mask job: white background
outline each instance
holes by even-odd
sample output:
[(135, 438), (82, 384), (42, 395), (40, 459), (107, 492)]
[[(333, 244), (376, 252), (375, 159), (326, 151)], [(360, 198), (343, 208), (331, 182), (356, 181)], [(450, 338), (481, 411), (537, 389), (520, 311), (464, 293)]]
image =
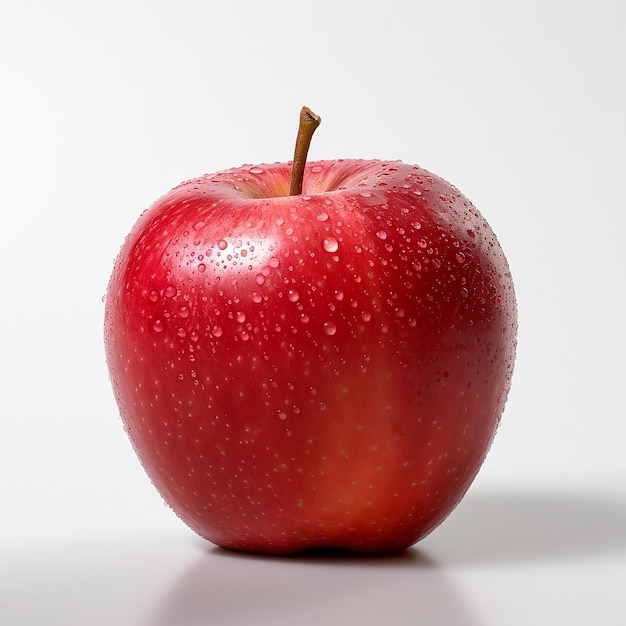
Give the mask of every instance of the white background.
[[(626, 624), (626, 429), (622, 396), (625, 367), (626, 105), (624, 5), (618, 0), (437, 1), (247, 1), (138, 0), (84, 1), (4, 0), (0, 6), (0, 618), (2, 625), (147, 624), (416, 624)], [(214, 550), (197, 540), (163, 505), (140, 468), (120, 425), (107, 377), (102, 346), (102, 299), (116, 252), (140, 212), (181, 180), (242, 164), (290, 159), (299, 109), (304, 103), (323, 116), (309, 158), (395, 158), (424, 166), (454, 183), (474, 202), (494, 228), (508, 256), (516, 283), (520, 317), (519, 350), (513, 390), (491, 453), (465, 501), (442, 527), (406, 555), (382, 560), (243, 557)]]

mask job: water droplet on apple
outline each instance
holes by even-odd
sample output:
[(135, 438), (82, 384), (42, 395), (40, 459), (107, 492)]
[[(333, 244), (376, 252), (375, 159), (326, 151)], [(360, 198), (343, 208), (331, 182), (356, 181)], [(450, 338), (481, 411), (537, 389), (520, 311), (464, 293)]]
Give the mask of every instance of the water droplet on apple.
[(297, 405), (293, 405), (295, 406), (292, 406), (292, 410), (295, 415), (300, 414), (301, 410)]
[(184, 373), (179, 373), (178, 377), (181, 381), (185, 379)]
[(228, 244), (227, 243), (226, 241), (222, 239), (223, 240), (219, 240), (217, 245), (220, 250), (222, 250), (226, 249)]
[(254, 167), (249, 170), (249, 172), (252, 174), (263, 174), (264, 172), (264, 170), (262, 168), (258, 167)]
[(260, 303), (263, 301), (263, 297), (261, 293), (255, 291), (255, 292), (252, 293), (251, 298), (254, 303)]
[(327, 408), (325, 403), (324, 402), (320, 402), (318, 406), (320, 411), (325, 411), (326, 409)]
[(324, 332), (326, 335), (331, 336), (335, 335), (337, 330), (336, 324), (332, 321), (327, 321), (322, 324), (322, 325)]
[(462, 252), (457, 252), (455, 256), (456, 256), (456, 260), (461, 264), (463, 264), (466, 260), (465, 254)]
[(340, 290), (336, 290), (334, 296), (337, 301), (342, 301), (344, 298), (344, 293)]
[(264, 284), (265, 282), (265, 277), (263, 276), (264, 275), (260, 273), (256, 275), (255, 280), (256, 284), (260, 286)]
[(328, 214), (324, 212), (317, 215), (317, 220), (324, 222), (328, 220), (329, 218)]
[(368, 191), (364, 191), (360, 193), (361, 197), (368, 198), (372, 196), (371, 192)]
[(223, 332), (222, 328), (221, 327), (216, 325), (215, 327), (214, 325), (211, 331), (213, 336), (218, 338), (222, 336)]
[(421, 229), (422, 226), (420, 222), (416, 220), (411, 223), (411, 225), (412, 227), (417, 230)]
[(178, 316), (183, 319), (185, 319), (189, 317), (189, 309), (185, 306), (183, 306), (178, 312)]
[(361, 317), (363, 321), (368, 322), (371, 320), (371, 313), (368, 311), (364, 311), (361, 313)]
[(289, 301), (293, 302), (297, 302), (298, 301), (300, 296), (298, 291), (293, 289), (289, 289), (287, 293), (287, 297)]
[(156, 332), (160, 333), (164, 331), (164, 325), (162, 321), (158, 319), (156, 320), (155, 320), (152, 326), (153, 330)]
[(151, 290), (148, 297), (150, 301), (155, 302), (158, 300), (158, 294), (156, 290)]
[(380, 230), (376, 232), (376, 235), (379, 239), (384, 240), (388, 237), (387, 232), (383, 230)]
[(165, 289), (164, 291), (164, 295), (169, 298), (175, 297), (176, 293), (176, 289), (172, 285), (168, 285)]
[(186, 335), (187, 334), (185, 329), (181, 327), (177, 329), (177, 335), (182, 338), (184, 338)]
[(468, 298), (469, 294), (469, 292), (467, 288), (463, 287), (462, 289), (461, 287), (460, 293), (461, 297), (465, 299)]
[(286, 412), (285, 412), (281, 410), (277, 410), (277, 414), (279, 419), (282, 420), (286, 420), (287, 416)]
[(332, 237), (328, 237), (330, 238), (325, 238), (322, 242), (323, 249), (329, 253), (333, 253), (337, 251), (339, 246), (338, 240)]
[(434, 258), (433, 260), (432, 258), (432, 265), (435, 269), (439, 269), (441, 266), (441, 262), (438, 258)]
[(206, 266), (204, 263), (200, 263), (198, 266), (198, 270), (200, 273), (204, 273), (206, 270)]
[(244, 312), (237, 312), (236, 314), (236, 318), (237, 322), (242, 323), (244, 323), (246, 319), (246, 316)]

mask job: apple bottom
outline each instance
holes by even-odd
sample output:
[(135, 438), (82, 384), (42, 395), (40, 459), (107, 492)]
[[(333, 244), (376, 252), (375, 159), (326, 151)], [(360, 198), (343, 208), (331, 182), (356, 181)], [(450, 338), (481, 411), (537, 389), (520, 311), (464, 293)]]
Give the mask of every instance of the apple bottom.
[[(142, 464), (169, 506), (196, 533), (221, 547), (251, 552), (290, 553), (315, 548), (335, 548), (368, 553), (400, 552), (424, 537), (444, 520), (464, 495), (480, 467), (491, 442), (504, 401), (492, 390), (503, 388), (488, 376), (477, 377), (469, 362), (455, 355), (427, 366), (406, 369), (390, 358), (383, 347), (370, 358), (369, 369), (336, 379), (332, 362), (311, 373), (293, 371), (293, 391), (277, 388), (256, 378), (248, 362), (215, 378), (203, 391), (193, 381), (177, 380), (179, 397), (195, 397), (195, 404), (186, 405), (187, 416), (161, 421), (157, 415), (181, 415), (178, 397), (162, 396), (156, 413), (148, 407), (133, 407), (132, 414), (141, 418), (127, 421), (127, 429)], [(277, 398), (289, 395), (289, 405), (279, 415), (266, 398), (273, 392)], [(146, 371), (146, 381), (158, 379)]]

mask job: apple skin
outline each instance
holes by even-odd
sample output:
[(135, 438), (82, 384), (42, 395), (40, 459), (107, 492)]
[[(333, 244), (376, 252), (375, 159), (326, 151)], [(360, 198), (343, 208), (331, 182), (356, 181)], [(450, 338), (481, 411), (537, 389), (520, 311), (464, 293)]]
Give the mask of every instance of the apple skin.
[(197, 534), (224, 548), (278, 554), (325, 546), (375, 554), (408, 548), (439, 525), (463, 497), (482, 464), (498, 426), (511, 382), (516, 347), (517, 311), (511, 272), (495, 234), (472, 204), (455, 187), (418, 166), (386, 161), (340, 160), (307, 163), (302, 196), (288, 196), (290, 164), (244, 166), (182, 183), (141, 215), (119, 252), (108, 288), (105, 309), (105, 346), (110, 376), (125, 429), (148, 476), (171, 509)]

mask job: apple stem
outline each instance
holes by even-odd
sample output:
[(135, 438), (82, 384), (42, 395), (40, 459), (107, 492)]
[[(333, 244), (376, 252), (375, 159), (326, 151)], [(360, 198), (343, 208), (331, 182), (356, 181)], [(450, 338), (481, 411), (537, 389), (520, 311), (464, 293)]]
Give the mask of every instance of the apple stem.
[(301, 109), (300, 114), (299, 127), (296, 140), (293, 162), (292, 166), (289, 195), (298, 195), (302, 194), (305, 165), (312, 137), (315, 131), (321, 122), (321, 118), (305, 106)]

